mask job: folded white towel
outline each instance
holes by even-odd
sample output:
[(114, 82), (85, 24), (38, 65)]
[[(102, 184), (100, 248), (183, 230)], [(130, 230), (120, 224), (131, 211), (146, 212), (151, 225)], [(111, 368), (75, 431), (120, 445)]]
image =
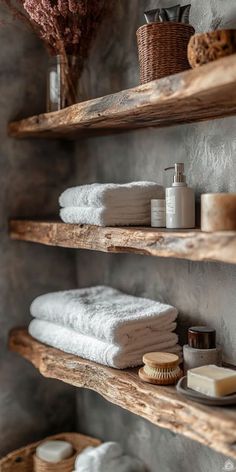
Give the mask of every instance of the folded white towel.
[(175, 329), (176, 325), (174, 322), (177, 317), (177, 309), (172, 306), (149, 299), (127, 295), (116, 289), (104, 286), (93, 287), (49, 293), (36, 298), (31, 305), (30, 310), (33, 317), (52, 322), (75, 329), (82, 334), (89, 335), (109, 343), (124, 346), (130, 345), (131, 349), (134, 345), (143, 346), (147, 339), (150, 344), (154, 344), (163, 333), (169, 333)]
[(137, 208), (148, 203), (150, 204), (150, 200), (156, 198), (163, 198), (164, 194), (163, 187), (154, 182), (140, 181), (142, 182), (134, 182), (123, 184), (116, 184), (112, 183), (104, 184), (94, 183), (94, 184), (78, 186), (65, 190), (61, 195), (59, 199), (60, 206), (65, 207), (82, 207), (86, 206), (93, 207), (104, 207), (111, 208), (118, 206), (133, 206)]
[(60, 216), (63, 222), (71, 224), (83, 224), (99, 226), (105, 227), (120, 226), (150, 226), (151, 220), (151, 210), (149, 206), (147, 209), (141, 213), (139, 209), (135, 210), (134, 209), (130, 209), (126, 206), (119, 210), (115, 210), (108, 208), (76, 207), (68, 207), (60, 209)]
[(83, 335), (70, 328), (63, 327), (50, 322), (34, 319), (29, 326), (29, 333), (36, 339), (44, 343), (59, 349), (65, 352), (73, 354), (107, 366), (119, 369), (124, 369), (128, 367), (134, 367), (142, 364), (142, 358), (144, 353), (154, 351), (173, 352), (179, 354), (182, 349), (177, 345), (178, 339), (177, 335), (173, 333), (169, 333), (169, 339), (161, 343), (158, 342), (151, 344), (147, 338), (146, 343), (146, 347), (141, 349), (134, 349), (130, 350), (129, 346), (122, 348), (113, 344), (109, 344), (90, 336)]
[(118, 443), (113, 442), (109, 442), (101, 445), (96, 448), (91, 447), (87, 448), (81, 453), (78, 456), (75, 463), (75, 467), (76, 471), (83, 472), (145, 472), (146, 469), (140, 460), (134, 457), (129, 456), (123, 453), (123, 451)]

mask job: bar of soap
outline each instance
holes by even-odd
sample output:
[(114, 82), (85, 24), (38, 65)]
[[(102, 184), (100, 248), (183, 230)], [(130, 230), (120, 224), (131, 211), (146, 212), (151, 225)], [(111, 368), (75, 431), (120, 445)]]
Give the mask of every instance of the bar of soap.
[(46, 441), (40, 444), (36, 449), (36, 456), (40, 459), (46, 462), (53, 463), (58, 463), (72, 456), (73, 454), (73, 448), (71, 444), (65, 441), (57, 440), (49, 440), (51, 441)]
[(208, 396), (215, 397), (222, 397), (236, 392), (236, 371), (227, 368), (219, 367), (215, 365), (207, 365), (192, 369), (187, 372), (187, 387)]

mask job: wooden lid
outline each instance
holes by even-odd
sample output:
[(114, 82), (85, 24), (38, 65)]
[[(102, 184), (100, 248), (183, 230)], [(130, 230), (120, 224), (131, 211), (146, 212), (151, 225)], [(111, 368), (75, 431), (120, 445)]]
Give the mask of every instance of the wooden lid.
[(149, 352), (151, 353), (146, 353), (143, 357), (143, 362), (151, 367), (158, 368), (163, 368), (174, 367), (178, 365), (179, 363), (179, 357), (175, 354), (164, 352)]

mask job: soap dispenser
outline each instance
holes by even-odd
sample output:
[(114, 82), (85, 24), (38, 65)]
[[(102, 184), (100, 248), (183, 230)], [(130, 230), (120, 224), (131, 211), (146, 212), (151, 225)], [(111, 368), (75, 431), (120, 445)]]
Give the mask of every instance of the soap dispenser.
[(195, 225), (195, 201), (194, 190), (188, 187), (186, 183), (186, 178), (184, 174), (184, 163), (175, 163), (174, 167), (165, 168), (165, 171), (172, 169), (176, 172), (174, 172), (172, 187), (166, 188), (166, 227), (174, 229), (189, 228), (193, 228)]

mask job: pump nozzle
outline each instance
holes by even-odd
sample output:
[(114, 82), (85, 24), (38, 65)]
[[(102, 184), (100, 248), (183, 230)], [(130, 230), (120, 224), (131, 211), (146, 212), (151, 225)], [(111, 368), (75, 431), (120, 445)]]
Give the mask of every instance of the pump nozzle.
[(168, 167), (164, 169), (165, 171), (170, 170), (175, 170), (175, 172), (173, 176), (173, 182), (176, 183), (184, 183), (186, 182), (186, 178), (184, 174), (184, 163), (175, 163), (175, 165), (170, 167)]

